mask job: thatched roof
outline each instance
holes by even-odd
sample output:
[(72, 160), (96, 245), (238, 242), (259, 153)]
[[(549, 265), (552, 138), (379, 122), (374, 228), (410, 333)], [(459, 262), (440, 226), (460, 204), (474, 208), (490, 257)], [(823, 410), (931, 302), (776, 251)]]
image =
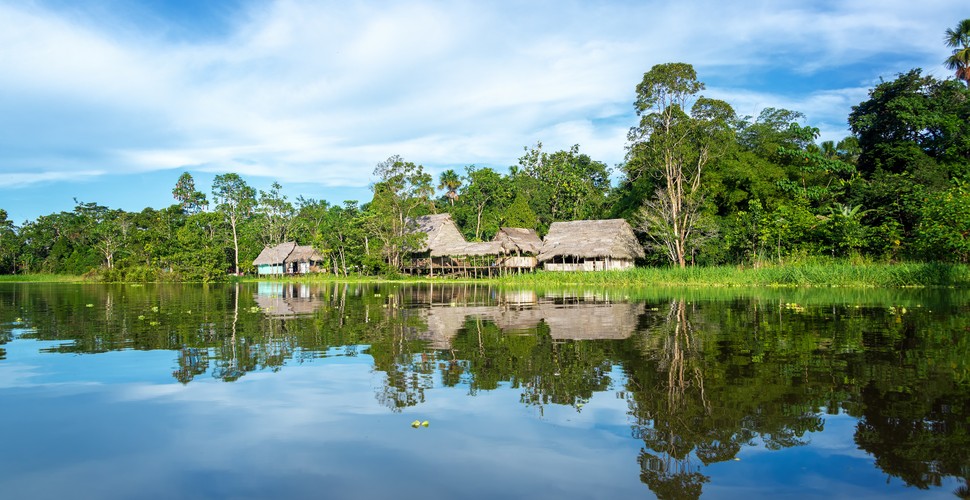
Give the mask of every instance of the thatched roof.
[(534, 229), (502, 227), (493, 240), (494, 242), (498, 242), (506, 253), (511, 253), (518, 252), (526, 254), (538, 254), (542, 245), (542, 241)]
[(472, 256), (495, 255), (502, 253), (501, 245), (496, 242), (467, 242), (457, 227), (450, 215), (448, 213), (422, 216), (415, 219), (416, 226), (413, 231), (426, 233), (427, 237), (422, 247), (417, 249), (418, 252), (430, 252), (431, 257), (456, 256)]
[(417, 249), (418, 253), (430, 251), (432, 257), (459, 255), (467, 243), (449, 214), (423, 215), (415, 219), (416, 226), (413, 231), (425, 233), (427, 236), (422, 247)]
[(324, 260), (324, 257), (311, 246), (301, 246), (297, 245), (293, 250), (286, 258), (284, 262), (286, 263), (299, 262), (319, 262)]
[(498, 255), (504, 252), (500, 243), (492, 241), (493, 242), (471, 242), (467, 243), (459, 255), (474, 256), (481, 256)]
[(296, 246), (296, 242), (287, 242), (271, 247), (268, 246), (264, 248), (253, 262), (253, 266), (266, 265), (282, 264), (286, 258), (293, 250)]
[(272, 247), (267, 246), (263, 249), (257, 258), (253, 261), (253, 265), (276, 265), (286, 263), (298, 262), (319, 261), (324, 260), (322, 256), (310, 246), (300, 246), (291, 240)]
[(551, 223), (550, 229), (543, 242), (538, 258), (541, 263), (558, 256), (570, 256), (584, 258), (599, 258), (626, 259), (631, 260), (644, 257), (644, 251), (636, 238), (630, 225), (624, 219), (612, 219), (608, 220), (589, 220)]

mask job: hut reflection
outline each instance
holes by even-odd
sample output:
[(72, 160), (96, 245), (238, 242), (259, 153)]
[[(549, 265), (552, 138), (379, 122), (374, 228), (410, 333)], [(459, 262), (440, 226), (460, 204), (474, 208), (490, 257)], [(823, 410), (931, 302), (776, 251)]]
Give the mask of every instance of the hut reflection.
[(431, 349), (440, 350), (450, 349), (455, 338), (469, 321), (492, 323), (504, 333), (534, 332), (542, 325), (555, 341), (576, 340), (622, 340), (630, 337), (636, 330), (639, 317), (644, 311), (645, 304), (612, 300), (608, 295), (584, 294), (561, 294), (540, 296), (533, 290), (497, 290), (490, 288), (432, 287), (426, 290), (413, 290), (410, 299), (414, 307), (408, 312), (423, 319), (427, 324), (427, 331), (416, 331), (417, 338), (426, 341)]
[(284, 318), (310, 314), (323, 305), (325, 300), (321, 297), (320, 287), (312, 287), (308, 284), (275, 282), (258, 282), (257, 291), (254, 297), (257, 305), (269, 317)]

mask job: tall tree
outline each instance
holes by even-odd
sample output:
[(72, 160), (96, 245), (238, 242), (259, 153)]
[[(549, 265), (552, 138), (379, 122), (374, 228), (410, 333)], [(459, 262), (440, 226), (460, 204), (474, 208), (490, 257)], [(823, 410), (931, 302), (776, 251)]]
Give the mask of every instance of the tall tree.
[(107, 269), (113, 269), (116, 255), (124, 248), (130, 226), (129, 216), (121, 210), (113, 210), (93, 202), (84, 203), (75, 199), (76, 205), (74, 211), (78, 226), (81, 230), (81, 239), (82, 245), (95, 248), (100, 254)]
[(970, 86), (970, 18), (960, 21), (955, 28), (945, 30), (944, 40), (947, 46), (953, 49), (951, 54), (946, 60), (944, 64), (949, 69), (955, 71), (955, 76)]
[(445, 195), (449, 200), (451, 205), (453, 205), (458, 196), (457, 191), (462, 184), (462, 181), (458, 174), (452, 169), (448, 169), (440, 174), (438, 189), (442, 189), (446, 191)]
[[(869, 99), (853, 107), (848, 119), (851, 130), (857, 136), (860, 149), (858, 164), (859, 170), (868, 174), (879, 169), (894, 173), (936, 170), (945, 163), (965, 170), (970, 156), (970, 89), (952, 80), (940, 81), (931, 76), (923, 76), (920, 69), (914, 69), (891, 81), (882, 82), (869, 92)], [(952, 170), (942, 174), (952, 176), (960, 173)]]
[[(468, 209), (459, 211), (457, 220), (464, 225), (473, 239), (478, 240), (482, 239), (484, 231), (490, 237), (497, 233), (500, 222), (500, 210), (504, 209), (509, 203), (510, 193), (509, 187), (502, 175), (487, 167), (480, 168), (473, 166), (466, 167), (465, 185), (462, 191), (462, 204)], [(474, 227), (474, 232), (469, 231)]]
[(193, 177), (187, 172), (183, 172), (179, 178), (172, 192), (174, 198), (178, 201), (178, 205), (188, 214), (198, 213), (206, 208), (208, 204), (205, 194), (196, 189)]
[(239, 275), (239, 247), (238, 228), (240, 224), (246, 217), (250, 216), (256, 204), (255, 189), (249, 186), (238, 174), (232, 173), (215, 176), (212, 188), (213, 197), (217, 210), (222, 213), (231, 230), (233, 240), (234, 258), (234, 273)]
[(260, 190), (259, 203), (256, 211), (262, 215), (262, 223), (264, 245), (278, 245), (287, 239), (289, 228), (294, 212), (294, 207), (281, 192), (282, 186), (274, 180), (269, 191)]
[(697, 95), (705, 86), (697, 78), (693, 66), (683, 63), (668, 63), (654, 66), (643, 78), (637, 89), (636, 111), (640, 119), (639, 125), (630, 129), (628, 136), (630, 142), (626, 168), (628, 179), (635, 180), (642, 176), (650, 176), (655, 180), (655, 196), (643, 205), (641, 228), (650, 238), (656, 248), (662, 249), (673, 263), (685, 268), (689, 249), (697, 243), (704, 198), (702, 175), (704, 168), (728, 142), (733, 132), (730, 125), (734, 120), (734, 112), (727, 103)]
[(4, 209), (0, 209), (0, 274), (12, 273), (15, 269), (15, 264), (18, 243), (16, 229), (12, 221), (8, 219), (8, 214)]
[(423, 167), (403, 160), (400, 156), (394, 155), (377, 165), (373, 173), (377, 180), (373, 186), (374, 197), (368, 207), (370, 214), (367, 218), (369, 229), (383, 244), (382, 250), (386, 263), (394, 269), (399, 269), (402, 263), (401, 256), (417, 246), (422, 235), (413, 234), (414, 217), (426, 213), (430, 205), (433, 192), (431, 175), (424, 172)]
[(360, 248), (362, 239), (359, 233), (359, 224), (357, 218), (360, 212), (356, 201), (345, 201), (343, 206), (335, 205), (330, 207), (324, 220), (324, 230), (317, 235), (318, 246), (323, 246), (330, 250), (335, 275), (338, 274), (338, 267), (344, 276), (349, 276), (348, 257), (354, 258), (348, 255), (354, 250)]

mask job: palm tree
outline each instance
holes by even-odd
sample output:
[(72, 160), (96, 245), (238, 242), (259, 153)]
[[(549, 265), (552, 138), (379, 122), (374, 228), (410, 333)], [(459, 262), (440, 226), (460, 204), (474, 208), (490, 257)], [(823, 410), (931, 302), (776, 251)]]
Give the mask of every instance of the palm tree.
[(453, 206), (455, 200), (458, 196), (456, 191), (462, 184), (461, 179), (454, 170), (450, 169), (441, 173), (439, 179), (440, 183), (437, 189), (443, 189), (447, 190), (446, 196), (450, 201)]
[(952, 55), (947, 58), (944, 64), (949, 69), (955, 71), (955, 76), (964, 81), (970, 86), (970, 18), (960, 21), (955, 29), (947, 29), (945, 32), (944, 40), (948, 47), (953, 48)]

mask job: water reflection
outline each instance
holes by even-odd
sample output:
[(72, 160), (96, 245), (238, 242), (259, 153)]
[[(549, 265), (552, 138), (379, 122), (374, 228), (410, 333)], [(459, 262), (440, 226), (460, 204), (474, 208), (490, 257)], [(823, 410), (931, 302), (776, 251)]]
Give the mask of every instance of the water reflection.
[[(272, 372), (327, 357), (368, 355), (380, 380), (372, 394), (379, 405), (396, 413), (421, 406), (447, 394), (470, 398), (487, 392), (514, 391), (519, 402), (544, 417), (551, 408), (580, 413), (597, 398), (617, 398), (628, 409), (629, 435), (641, 449), (634, 459), (642, 482), (659, 497), (696, 497), (717, 480), (713, 466), (733, 462), (749, 450), (779, 451), (812, 445), (813, 436), (825, 435), (829, 415), (855, 418), (854, 442), (882, 471), (916, 488), (932, 489), (945, 485), (947, 478), (970, 475), (970, 309), (953, 295), (915, 296), (887, 302), (843, 295), (820, 296), (811, 301), (800, 290), (711, 298), (697, 292), (557, 291), (508, 290), (481, 285), (413, 286), (271, 283), (214, 286), (0, 285), (0, 347), (22, 339), (43, 340), (42, 353), (100, 353), (122, 350), (169, 350), (174, 364), (162, 369), (183, 385), (205, 377), (231, 382), (255, 372)], [(0, 364), (12, 361), (0, 348)]]

